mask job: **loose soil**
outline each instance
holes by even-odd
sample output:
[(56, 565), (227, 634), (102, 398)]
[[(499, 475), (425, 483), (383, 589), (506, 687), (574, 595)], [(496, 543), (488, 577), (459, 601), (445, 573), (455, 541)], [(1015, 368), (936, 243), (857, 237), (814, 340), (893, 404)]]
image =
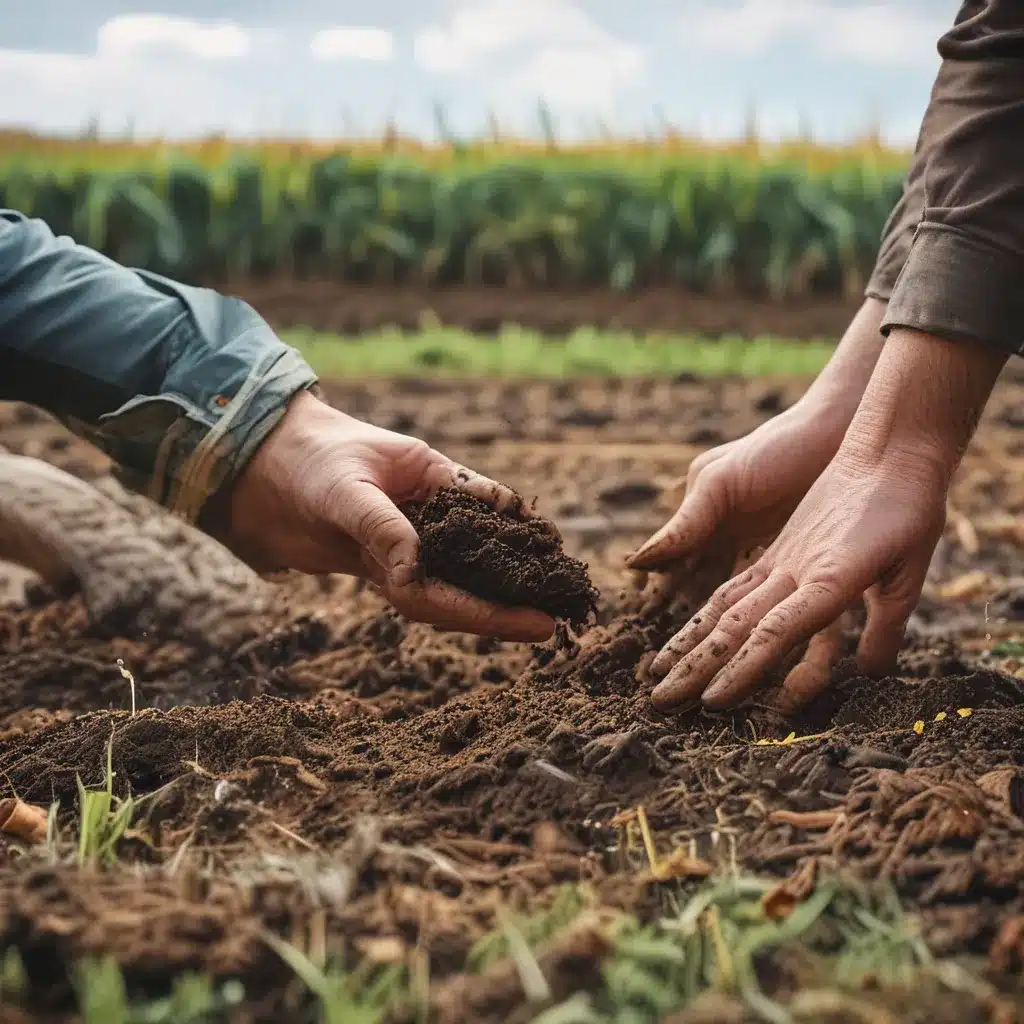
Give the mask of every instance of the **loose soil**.
[(598, 593), (588, 578), (586, 565), (562, 552), (562, 540), (553, 522), (529, 514), (520, 495), (512, 506), (497, 512), (482, 501), (453, 488), (446, 488), (425, 502), (407, 504), (403, 509), (417, 531), (421, 543), (419, 568), (425, 578), (447, 582), (479, 597), (504, 606), (536, 608), (579, 629), (583, 627), (597, 607)]
[[(300, 985), (262, 937), (267, 928), (307, 951), (426, 965), (437, 1020), (523, 1020), (523, 985), (508, 964), (476, 976), (462, 971), (468, 949), (495, 926), (499, 905), (527, 911), (549, 906), (562, 885), (583, 881), (596, 903), (651, 918), (687, 892), (646, 878), (643, 852), (624, 842), (619, 813), (643, 805), (660, 853), (681, 849), (715, 867), (803, 881), (835, 871), (890, 883), (937, 955), (975, 955), (977, 972), (1004, 995), (1000, 1019), (981, 990), (863, 993), (892, 1016), (827, 1019), (1014, 1020), (1024, 1009), (1018, 978), (1024, 943), (1024, 662), (1009, 642), (1024, 637), (1024, 434), (1020, 377), (1007, 372), (954, 484), (949, 521), (893, 679), (868, 683), (844, 660), (826, 696), (796, 719), (785, 719), (761, 700), (732, 715), (661, 716), (650, 707), (642, 670), (645, 658), (682, 623), (714, 581), (696, 578), (669, 602), (653, 603), (621, 569), (623, 559), (673, 508), (690, 457), (702, 448), (740, 435), (796, 400), (802, 381), (416, 382), (330, 383), (329, 397), (352, 413), (426, 437), (452, 457), (513, 486), (561, 529), (566, 559), (583, 559), (601, 596), (592, 625), (564, 650), (444, 634), (393, 615), (373, 591), (345, 578), (285, 577), (275, 622), (232, 649), (213, 651), (155, 633), (114, 635), (94, 629), (80, 595), (55, 595), (10, 573), (6, 608), (0, 611), (0, 796), (59, 806), (59, 830), (74, 837), (77, 782), (100, 784), (109, 744), (118, 792), (142, 801), (117, 868), (88, 872), (0, 835), (0, 946), (20, 949), (31, 984), (18, 1010), (0, 1006), (1, 1020), (69, 1020), (74, 1001), (71, 967), (86, 955), (113, 954), (135, 993), (155, 995), (184, 970), (201, 969), (246, 985), (236, 1020), (304, 1020)], [(0, 444), (95, 480), (108, 470), (103, 460), (32, 409), (0, 406)], [(597, 982), (601, 943), (584, 931), (570, 934), (542, 959), (556, 994)], [(466, 506), (445, 497), (420, 511), (426, 551), (451, 552)], [(569, 571), (555, 613), (578, 619), (592, 596)], [(801, 986), (792, 966), (776, 961), (762, 982), (781, 999)], [(491, 523), (496, 536), (542, 547), (541, 532), (510, 519)], [(679, 1020), (745, 1020), (735, 1007)], [(539, 586), (527, 559), (515, 600)], [(135, 715), (118, 659), (135, 675), (138, 705)]]
[(565, 335), (582, 326), (622, 330), (637, 333), (693, 333), (709, 337), (770, 335), (789, 338), (840, 337), (860, 302), (821, 297), (782, 302), (732, 296), (701, 295), (666, 287), (622, 294), (607, 290), (544, 290), (495, 287), (397, 288), (357, 285), (346, 282), (282, 279), (265, 281), (211, 282), (215, 286), (247, 300), (277, 328), (305, 327), (326, 332), (356, 334), (385, 327), (419, 330), (425, 318), (474, 332), (495, 334), (504, 324), (514, 324), (550, 335)]

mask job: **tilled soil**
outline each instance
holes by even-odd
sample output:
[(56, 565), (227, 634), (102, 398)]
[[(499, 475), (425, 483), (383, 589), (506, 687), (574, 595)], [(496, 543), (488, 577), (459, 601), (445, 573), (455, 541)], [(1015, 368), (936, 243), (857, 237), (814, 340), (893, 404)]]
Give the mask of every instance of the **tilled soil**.
[(345, 282), (288, 279), (213, 283), (216, 287), (247, 300), (275, 326), (287, 328), (299, 325), (318, 330), (352, 335), (385, 327), (418, 330), (426, 320), (481, 333), (494, 333), (509, 323), (551, 335), (568, 334), (582, 326), (638, 332), (695, 333), (711, 337), (772, 335), (791, 338), (840, 337), (860, 303), (835, 297), (805, 298), (790, 302), (775, 302), (764, 299), (694, 294), (677, 287), (662, 287), (620, 294), (609, 289), (555, 290), (460, 286), (437, 288), (366, 286)]
[[(299, 988), (263, 937), (267, 928), (308, 952), (427, 965), (437, 1020), (523, 1020), (523, 986), (514, 970), (465, 974), (466, 952), (495, 926), (498, 907), (543, 908), (564, 883), (585, 881), (600, 903), (649, 917), (665, 909), (676, 888), (644, 877), (645, 858), (623, 841), (621, 813), (642, 805), (661, 854), (679, 849), (717, 869), (804, 880), (837, 871), (892, 884), (936, 955), (977, 955), (980, 974), (1005, 994), (998, 1019), (980, 991), (891, 993), (879, 997), (893, 1016), (834, 1019), (1011, 1020), (1024, 1006), (1016, 983), (1024, 944), (1024, 663), (1007, 644), (1024, 636), (1024, 434), (1020, 379), (1006, 376), (953, 486), (949, 522), (894, 678), (871, 684), (843, 661), (825, 698), (792, 721), (759, 702), (737, 714), (667, 717), (652, 710), (636, 669), (686, 618), (709, 581), (654, 608), (621, 569), (623, 556), (670, 512), (689, 459), (702, 447), (738, 436), (795, 401), (803, 382), (615, 381), (572, 384), (334, 383), (327, 390), (349, 412), (426, 437), (457, 460), (510, 484), (560, 525), (567, 555), (584, 559), (601, 594), (596, 621), (573, 646), (537, 648), (446, 634), (401, 620), (372, 592), (346, 579), (286, 578), (287, 604), (273, 627), (219, 655), (155, 635), (112, 638), (91, 625), (81, 599), (14, 584), (0, 624), (0, 794), (44, 805), (59, 800), (59, 831), (73, 841), (78, 782), (100, 784), (109, 744), (117, 793), (141, 800), (117, 867), (89, 871), (0, 835), (0, 948), (20, 949), (30, 983), (17, 1020), (65, 1020), (75, 1000), (71, 969), (84, 955), (113, 954), (134, 991), (156, 995), (184, 970), (201, 969), (246, 985), (238, 1020), (301, 1020)], [(0, 444), (96, 477), (106, 465), (51, 422), (19, 407), (0, 408)], [(597, 983), (601, 946), (583, 932), (554, 949), (543, 963), (556, 995)], [(456, 428), (476, 410), (488, 421), (474, 437)], [(780, 963), (766, 983), (780, 991), (795, 983)], [(136, 679), (137, 713), (118, 658)]]

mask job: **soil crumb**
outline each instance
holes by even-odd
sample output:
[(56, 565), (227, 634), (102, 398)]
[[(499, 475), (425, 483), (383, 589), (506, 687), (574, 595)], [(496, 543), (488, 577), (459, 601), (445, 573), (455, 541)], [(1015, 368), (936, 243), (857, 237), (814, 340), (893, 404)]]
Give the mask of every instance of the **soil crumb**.
[(550, 521), (525, 515), (521, 506), (498, 512), (479, 499), (453, 488), (446, 488), (423, 503), (408, 503), (403, 509), (421, 538), (420, 567), (425, 577), (444, 581), (482, 598), (502, 605), (536, 608), (579, 629), (586, 625), (596, 611), (599, 594), (589, 578), (586, 564), (565, 554), (559, 533)]

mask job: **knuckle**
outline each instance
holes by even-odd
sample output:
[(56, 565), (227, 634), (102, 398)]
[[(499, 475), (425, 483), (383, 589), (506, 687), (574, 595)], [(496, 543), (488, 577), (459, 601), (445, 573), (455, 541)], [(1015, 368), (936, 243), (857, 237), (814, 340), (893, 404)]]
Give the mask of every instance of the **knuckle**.
[(716, 645), (723, 645), (731, 649), (746, 639), (750, 632), (750, 626), (744, 615), (731, 611), (724, 615), (709, 638), (712, 648)]

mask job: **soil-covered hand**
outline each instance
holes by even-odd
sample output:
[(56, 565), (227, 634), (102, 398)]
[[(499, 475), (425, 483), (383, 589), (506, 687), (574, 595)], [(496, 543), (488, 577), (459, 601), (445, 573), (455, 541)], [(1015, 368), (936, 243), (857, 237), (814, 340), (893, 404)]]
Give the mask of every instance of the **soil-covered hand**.
[[(886, 306), (869, 298), (854, 317), (833, 359), (799, 402), (744, 437), (705, 452), (690, 464), (683, 503), (671, 519), (628, 560), (629, 568), (666, 574), (658, 582), (657, 590), (669, 596), (678, 585), (700, 577), (714, 582), (700, 594), (689, 595), (704, 598), (716, 584), (736, 573), (769, 546), (837, 452), (883, 347), (879, 328)], [(838, 626), (828, 630), (811, 645), (803, 662), (793, 670), (791, 692), (811, 691), (827, 677), (840, 652), (842, 634)]]
[[(894, 663), (908, 618), (916, 604), (934, 548), (944, 526), (946, 489), (942, 479), (908, 458), (873, 466), (839, 455), (814, 485), (773, 544), (754, 565), (719, 588), (701, 612), (667, 644), (651, 666), (651, 675), (662, 680), (652, 694), (657, 707), (670, 711), (702, 701), (711, 710), (732, 707), (760, 687), (766, 674), (794, 649), (827, 628), (865, 594), (869, 614), (858, 652), (859, 669), (869, 676), (881, 675)], [(807, 695), (796, 692), (801, 674), (787, 679), (783, 688), (794, 705)]]
[[(719, 588), (701, 611), (664, 648), (651, 666), (651, 675), (662, 679), (651, 697), (662, 710), (678, 710), (700, 701), (713, 710), (732, 707), (762, 686), (770, 670), (834, 622), (863, 595), (869, 611), (858, 654), (861, 671), (878, 677), (894, 665), (908, 618), (916, 604), (943, 524), (948, 486), (1006, 357), (965, 342), (948, 342), (912, 331), (899, 331), (891, 337), (838, 454), (814, 484), (773, 543), (750, 568)], [(806, 677), (786, 680), (791, 704), (814, 695), (796, 692), (809, 681)]]
[(422, 500), (444, 487), (456, 487), (499, 509), (519, 500), (510, 489), (460, 466), (421, 441), (358, 421), (303, 392), (293, 399), (284, 418), (242, 471), (230, 494), (228, 542), (241, 557), (260, 570), (287, 568), (310, 573), (343, 573), (368, 579), (406, 617), (446, 629), (513, 640), (541, 642), (553, 635), (554, 621), (536, 609), (498, 607), (446, 584), (417, 580), (419, 537), (397, 506), (405, 501)]

